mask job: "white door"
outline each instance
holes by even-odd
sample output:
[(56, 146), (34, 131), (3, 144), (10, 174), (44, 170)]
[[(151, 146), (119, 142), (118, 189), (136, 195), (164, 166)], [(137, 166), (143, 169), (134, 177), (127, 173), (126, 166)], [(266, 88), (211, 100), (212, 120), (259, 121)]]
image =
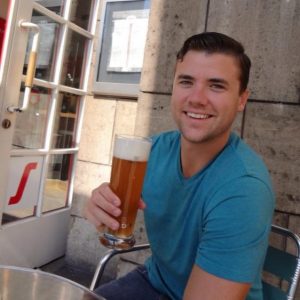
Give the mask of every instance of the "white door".
[[(32, 267), (40, 266), (64, 254), (68, 231), (75, 163), (78, 150), (81, 123), (85, 97), (96, 22), (96, 14), (98, 7), (98, 0), (1, 0), (0, 9), (0, 169), (0, 264), (5, 264)], [(36, 69), (34, 73), (34, 63), (36, 63)]]

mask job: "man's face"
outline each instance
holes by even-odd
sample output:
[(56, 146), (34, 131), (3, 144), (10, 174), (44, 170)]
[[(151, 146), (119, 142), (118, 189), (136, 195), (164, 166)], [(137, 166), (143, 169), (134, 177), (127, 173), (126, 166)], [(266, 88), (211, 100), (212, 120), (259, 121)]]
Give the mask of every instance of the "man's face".
[(212, 141), (227, 141), (230, 132), (230, 128), (238, 111), (242, 111), (246, 103), (248, 96), (248, 90), (240, 94), (239, 69), (235, 58), (229, 55), (217, 53), (213, 54), (208, 54), (204, 52), (189, 50), (182, 61), (178, 61), (177, 63), (173, 85), (173, 91), (171, 101), (171, 106), (173, 117), (185, 141), (193, 143), (200, 143)]

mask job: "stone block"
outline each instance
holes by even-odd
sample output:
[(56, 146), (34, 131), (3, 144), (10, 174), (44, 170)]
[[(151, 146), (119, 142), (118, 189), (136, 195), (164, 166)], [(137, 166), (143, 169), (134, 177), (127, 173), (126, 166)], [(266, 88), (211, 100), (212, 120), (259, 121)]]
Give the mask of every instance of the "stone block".
[(82, 216), (82, 211), (85, 201), (90, 197), (92, 190), (104, 182), (109, 182), (110, 178), (111, 167), (108, 165), (101, 165), (83, 161), (78, 160), (76, 166), (76, 171), (75, 176), (73, 198), (71, 214), (73, 215)]
[(176, 1), (176, 6), (174, 1), (164, 0), (152, 1), (151, 6), (147, 39), (145, 49), (145, 54), (141, 80), (140, 87), (141, 91), (153, 91), (161, 93), (171, 93), (177, 53), (185, 39), (189, 37), (190, 35), (204, 31), (205, 27), (205, 18), (207, 7), (207, 0), (194, 0)]
[[(105, 253), (108, 249), (101, 245), (98, 239), (98, 234), (95, 228), (89, 222), (82, 218), (74, 217), (72, 225), (69, 234), (67, 243), (66, 260), (67, 263), (74, 266), (84, 266), (85, 269), (95, 270), (96, 266), (101, 258)], [(111, 273), (111, 277), (116, 277), (116, 262), (112, 261), (107, 267), (107, 271)]]
[[(288, 228), (289, 216), (290, 215), (278, 212), (274, 212), (273, 220), (273, 224), (286, 228)], [(280, 249), (285, 249), (286, 244), (286, 240), (277, 234), (273, 233), (271, 233), (270, 236), (270, 241), (269, 243), (273, 246)]]
[(239, 112), (236, 117), (232, 125), (232, 131), (236, 133), (237, 135), (241, 136), (242, 134), (242, 125), (244, 116), (244, 112)]
[[(117, 263), (117, 277), (120, 277), (126, 274), (135, 268), (139, 265), (143, 264), (146, 260), (151, 254), (151, 250), (150, 249), (146, 249), (144, 250), (131, 252), (120, 255), (120, 259)], [(145, 229), (144, 220), (144, 215), (142, 211), (139, 211), (138, 213), (136, 222), (135, 227), (134, 234), (136, 241), (136, 245), (148, 243), (148, 241)]]
[(89, 96), (87, 98), (84, 117), (81, 138), (79, 156), (80, 160), (88, 161), (96, 163), (108, 164), (110, 160), (111, 146), (114, 127), (114, 121), (117, 103), (116, 100), (104, 99), (100, 99)]
[(137, 101), (133, 101), (119, 100), (117, 103), (115, 119), (114, 131), (114, 135), (117, 134), (127, 134), (131, 135), (134, 134), (135, 123), (136, 119), (137, 107)]
[[(280, 235), (273, 232), (270, 232), (269, 244), (278, 249), (281, 249), (285, 251), (286, 247), (287, 240), (283, 237)], [(273, 218), (273, 223), (282, 227), (287, 228), (289, 220), (289, 216), (290, 215), (277, 212), (275, 212)], [(267, 272), (263, 271), (263, 280), (275, 286), (283, 288), (281, 280), (276, 276)]]
[[(148, 240), (145, 228), (143, 211), (139, 210), (138, 213), (135, 225), (134, 231), (134, 235), (136, 240), (136, 245), (141, 244), (148, 243)], [(148, 256), (149, 256), (150, 252), (149, 250), (143, 250), (141, 251), (137, 251), (129, 253), (123, 254), (121, 256), (138, 264), (142, 264)]]
[[(300, 216), (292, 215), (291, 215), (289, 219), (289, 229), (291, 230), (299, 236), (300, 236)], [(298, 283), (298, 286), (296, 292), (295, 299), (300, 299), (300, 283)], [(288, 251), (294, 253), (295, 249), (289, 242), (287, 246), (288, 247)]]
[[(289, 229), (300, 237), (300, 216), (294, 215), (290, 215), (289, 218)], [(295, 253), (295, 248), (290, 244), (292, 243), (288, 243), (287, 248), (290, 249), (290, 252)]]
[(163, 131), (171, 130), (177, 127), (176, 126), (172, 118), (170, 110), (170, 95), (161, 95), (155, 94), (141, 93), (139, 97), (135, 133), (139, 135), (147, 136)]
[(270, 171), (272, 177), (277, 199), (276, 208), (282, 212), (300, 214), (300, 193), (299, 186), (300, 162), (299, 158), (300, 148), (300, 141), (299, 137), (300, 129), (300, 106), (294, 105), (273, 104), (263, 103), (248, 103), (244, 133), (244, 138), (264, 159)]
[(295, 37), (300, 36), (300, 2), (296, 0), (287, 1), (275, 0), (268, 0), (264, 1), (256, 0), (248, 0), (242, 1), (238, 0), (220, 1), (210, 1), (207, 30), (210, 31), (218, 31), (229, 35), (237, 39), (243, 43), (249, 56), (253, 64), (250, 83), (250, 87), (252, 92), (251, 98), (256, 99), (263, 99), (269, 101), (298, 102), (300, 97), (300, 82), (299, 78), (300, 70), (300, 57), (299, 53), (300, 45), (300, 39)]

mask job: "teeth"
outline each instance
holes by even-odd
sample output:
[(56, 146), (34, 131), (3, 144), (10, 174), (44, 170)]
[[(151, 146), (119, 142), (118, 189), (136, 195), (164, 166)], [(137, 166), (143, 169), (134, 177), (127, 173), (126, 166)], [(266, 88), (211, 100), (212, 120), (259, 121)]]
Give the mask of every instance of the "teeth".
[(209, 115), (205, 114), (198, 114), (190, 112), (187, 112), (187, 115), (190, 117), (198, 119), (205, 119), (209, 118)]

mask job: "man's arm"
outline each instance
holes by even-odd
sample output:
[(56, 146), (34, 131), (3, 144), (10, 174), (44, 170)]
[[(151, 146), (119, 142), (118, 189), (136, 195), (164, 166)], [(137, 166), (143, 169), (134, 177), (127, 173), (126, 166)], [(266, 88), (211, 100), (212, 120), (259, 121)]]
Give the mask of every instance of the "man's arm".
[(196, 265), (194, 265), (187, 284), (185, 290), (183, 300), (188, 300), (244, 300), (249, 290), (251, 285), (247, 283), (240, 283), (228, 280), (218, 277), (206, 272)]

